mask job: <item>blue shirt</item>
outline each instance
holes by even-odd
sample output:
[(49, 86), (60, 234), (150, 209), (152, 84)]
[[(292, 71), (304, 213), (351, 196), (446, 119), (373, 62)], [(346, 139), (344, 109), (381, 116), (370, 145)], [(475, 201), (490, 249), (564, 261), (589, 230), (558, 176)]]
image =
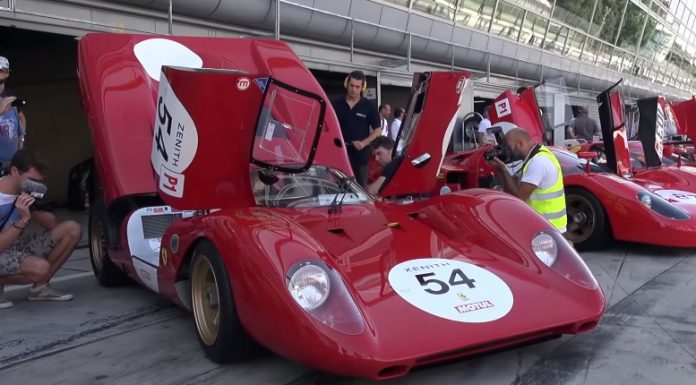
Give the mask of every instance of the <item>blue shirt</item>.
[(0, 193), (0, 226), (4, 220), (5, 224), (0, 231), (5, 229), (12, 225), (19, 217), (19, 212), (15, 208), (14, 204), (17, 196), (8, 194)]
[(17, 150), (20, 138), (22, 134), (19, 119), (19, 115), (16, 108), (10, 108), (9, 110), (0, 116), (0, 161), (10, 161)]

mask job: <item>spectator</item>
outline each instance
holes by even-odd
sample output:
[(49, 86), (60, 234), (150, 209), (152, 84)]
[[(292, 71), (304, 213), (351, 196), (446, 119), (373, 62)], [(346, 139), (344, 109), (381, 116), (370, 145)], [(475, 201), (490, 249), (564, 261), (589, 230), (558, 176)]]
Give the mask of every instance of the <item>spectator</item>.
[(26, 129), (26, 119), (23, 112), (17, 107), (13, 107), (12, 104), (17, 98), (13, 96), (5, 96), (5, 85), (10, 74), (10, 68), (9, 61), (4, 57), (0, 56), (0, 153), (0, 162), (2, 162), (2, 170), (6, 169), (12, 157), (17, 150), (22, 148)]
[(367, 188), (368, 192), (373, 195), (377, 195), (385, 181), (390, 178), (396, 170), (399, 162), (394, 159), (393, 158), (394, 141), (388, 137), (379, 137), (372, 142), (372, 151), (377, 160), (383, 167), (381, 175), (372, 183)]
[(378, 112), (379, 111), (381, 127), (382, 130), (381, 133), (382, 136), (389, 136), (389, 123), (388, 119), (391, 114), (391, 106), (388, 104), (383, 104), (379, 106)]
[(389, 132), (389, 137), (395, 142), (396, 142), (399, 131), (401, 127), (403, 117), (405, 110), (399, 107), (394, 112), (394, 119), (391, 124)]
[(495, 169), (496, 175), (501, 182), (504, 191), (516, 196), (526, 202), (549, 221), (555, 227), (564, 234), (566, 230), (567, 221), (562, 170), (557, 159), (551, 151), (541, 144), (532, 142), (528, 132), (521, 128), (514, 128), (505, 135), (505, 142), (512, 154), (513, 160), (523, 161), (514, 176), (510, 174), (504, 163), (496, 157), (488, 163)]
[[(0, 308), (7, 308), (13, 306), (12, 302), (4, 298), (4, 284), (33, 284), (28, 293), (28, 301), (67, 301), (72, 299), (73, 295), (58, 292), (49, 285), (50, 280), (72, 253), (80, 237), (80, 225), (72, 220), (57, 224), (52, 214), (43, 212), (29, 211), (36, 199), (22, 191), (22, 185), (28, 181), (39, 182), (45, 177), (46, 163), (32, 153), (23, 149), (16, 152), (11, 162), (8, 175), (0, 179)], [(32, 218), (46, 230), (38, 235), (29, 236), (23, 233)]]
[(600, 135), (600, 130), (594, 119), (590, 118), (587, 108), (581, 107), (578, 110), (578, 114), (570, 124), (567, 133), (567, 137), (570, 139), (583, 139), (592, 143), (594, 135)]
[(346, 95), (333, 100), (332, 104), (339, 122), (352, 170), (358, 183), (363, 187), (367, 185), (370, 150), (368, 146), (381, 134), (380, 118), (374, 105), (362, 96), (363, 91), (367, 89), (366, 78), (362, 71), (353, 71), (344, 79), (344, 85), (346, 89)]
[(487, 107), (485, 107), (482, 114), (483, 119), (481, 121), (478, 126), (477, 139), (479, 145), (490, 144), (495, 144), (495, 136), (487, 131), (492, 127), (491, 121), (490, 121), (488, 116)]

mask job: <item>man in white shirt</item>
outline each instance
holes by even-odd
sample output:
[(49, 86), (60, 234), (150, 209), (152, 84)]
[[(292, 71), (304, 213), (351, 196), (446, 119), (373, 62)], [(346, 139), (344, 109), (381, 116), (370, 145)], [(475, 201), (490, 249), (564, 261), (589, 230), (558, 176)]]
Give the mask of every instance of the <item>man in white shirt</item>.
[(485, 107), (482, 115), (484, 119), (479, 123), (477, 137), (477, 141), (479, 145), (490, 144), (495, 144), (495, 137), (492, 133), (488, 132), (492, 125), (491, 121), (489, 120), (488, 115), (486, 108)]
[(514, 177), (508, 170), (505, 163), (496, 157), (488, 163), (495, 169), (496, 175), (501, 182), (504, 191), (516, 196), (527, 203), (544, 217), (562, 233), (566, 231), (567, 220), (562, 170), (558, 161), (551, 151), (543, 145), (532, 142), (528, 132), (521, 128), (514, 128), (505, 135), (505, 142), (511, 153), (513, 160), (524, 160), (514, 173)]
[(380, 118), (381, 125), (382, 131), (382, 136), (389, 136), (389, 124), (388, 119), (391, 114), (391, 106), (388, 104), (383, 104), (381, 105), (380, 105), (378, 110)]
[(397, 108), (394, 113), (394, 119), (391, 124), (389, 132), (389, 137), (394, 141), (396, 141), (399, 130), (401, 128), (402, 120), (403, 116), (405, 112), (403, 108)]

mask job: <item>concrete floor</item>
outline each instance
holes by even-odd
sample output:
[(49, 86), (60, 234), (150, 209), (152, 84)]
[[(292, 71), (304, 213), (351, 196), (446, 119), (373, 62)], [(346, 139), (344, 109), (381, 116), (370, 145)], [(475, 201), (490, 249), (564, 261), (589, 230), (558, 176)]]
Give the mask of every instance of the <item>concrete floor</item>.
[[(76, 294), (75, 300), (67, 303), (29, 303), (24, 300), (26, 289), (22, 287), (7, 287), (7, 295), (17, 303), (14, 308), (0, 311), (0, 385), (47, 384), (291, 384), (295, 385), (324, 384), (370, 384), (370, 381), (326, 376), (268, 352), (240, 364), (220, 366), (207, 360), (199, 347), (190, 315), (147, 290), (136, 285), (108, 290), (99, 286), (91, 275), (87, 248), (77, 249), (56, 280), (55, 287)], [(630, 244), (618, 244), (606, 251), (581, 254), (605, 290), (609, 307), (599, 327), (589, 334), (572, 336), (456, 362), (412, 373), (388, 384), (631, 384), (693, 384), (696, 377), (696, 250), (661, 248)]]

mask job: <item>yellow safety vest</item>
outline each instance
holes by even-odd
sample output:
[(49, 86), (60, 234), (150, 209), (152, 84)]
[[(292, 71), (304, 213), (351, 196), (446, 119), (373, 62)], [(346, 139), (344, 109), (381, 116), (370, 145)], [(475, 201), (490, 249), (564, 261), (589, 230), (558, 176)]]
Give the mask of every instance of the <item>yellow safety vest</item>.
[[(542, 145), (539, 150), (534, 156), (544, 156), (550, 159), (554, 165), (557, 171), (556, 183), (552, 186), (544, 189), (540, 188), (535, 189), (527, 200), (528, 204), (543, 216), (553, 225), (558, 229), (564, 229), (567, 225), (567, 219), (562, 170), (558, 160), (548, 148)], [(523, 167), (522, 172), (522, 176), (526, 172), (530, 158)]]

